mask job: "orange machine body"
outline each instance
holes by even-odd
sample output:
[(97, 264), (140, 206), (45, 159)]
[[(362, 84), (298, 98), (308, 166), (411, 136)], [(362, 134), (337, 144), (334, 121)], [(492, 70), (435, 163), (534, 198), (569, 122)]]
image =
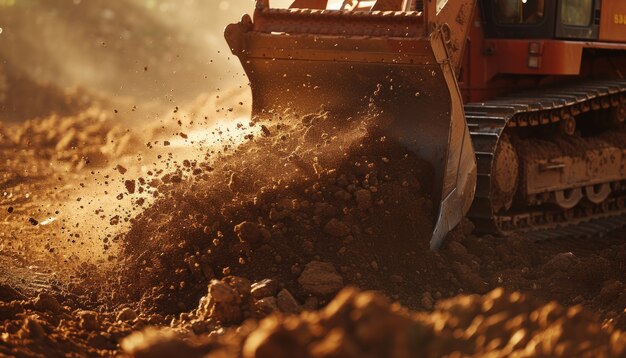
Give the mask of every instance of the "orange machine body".
[[(467, 44), (459, 80), (465, 103), (484, 101), (510, 92), (578, 78), (624, 78), (626, 74), (626, 1), (596, 0), (597, 8), (594, 17), (596, 32), (590, 35), (586, 33), (578, 38), (574, 35), (570, 36), (552, 28), (552, 33), (525, 37), (526, 30), (521, 25), (517, 37), (495, 34), (489, 29), (495, 21), (484, 11), (476, 11), (467, 39)], [(546, 6), (558, 6), (561, 2), (546, 0)], [(482, 7), (487, 7), (490, 0), (481, 2)], [(557, 13), (551, 21), (555, 22), (560, 20)]]
[[(272, 8), (272, 0), (256, 0), (255, 13), (227, 27), (224, 34), (234, 55), (238, 56), (251, 84), (253, 117), (262, 120), (283, 113), (299, 116), (324, 110), (338, 121), (349, 121), (364, 115), (377, 117), (377, 129), (433, 167), (431, 194), (435, 215), (430, 245), (435, 250), (466, 214), (475, 222), (478, 231), (501, 234), (564, 226), (626, 213), (626, 140), (604, 141), (602, 135), (622, 132), (626, 139), (626, 34), (624, 22), (625, 0), (327, 0), (297, 0), (288, 8)], [(558, 141), (571, 141), (575, 151), (560, 149)]]
[(626, 1), (612, 0), (605, 1), (602, 4), (602, 9), (600, 31), (599, 37), (601, 41), (618, 42), (626, 43)]

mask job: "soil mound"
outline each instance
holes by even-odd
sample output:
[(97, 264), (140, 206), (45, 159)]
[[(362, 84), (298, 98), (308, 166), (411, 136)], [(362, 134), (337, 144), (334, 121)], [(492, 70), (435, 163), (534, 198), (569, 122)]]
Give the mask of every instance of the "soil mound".
[(11, 356), (64, 356), (68, 354), (102, 356), (111, 356), (121, 351), (128, 357), (167, 357), (174, 353), (190, 357), (380, 357), (447, 356), (459, 354), (470, 356), (621, 357), (626, 353), (626, 333), (598, 323), (596, 317), (577, 306), (566, 308), (554, 302), (544, 303), (520, 293), (496, 289), (484, 295), (461, 295), (438, 302), (431, 313), (412, 312), (377, 292), (362, 292), (354, 288), (344, 288), (330, 303), (320, 310), (302, 307), (297, 312), (278, 307), (274, 302), (284, 300), (285, 290), (276, 293), (276, 286), (267, 281), (252, 284), (245, 278), (229, 276), (210, 283), (199, 303), (194, 309), (170, 321), (161, 315), (139, 313), (128, 307), (93, 311), (77, 307), (71, 296), (58, 299), (44, 292), (35, 298), (0, 303), (0, 317), (4, 334), (0, 336), (0, 354)]
[(583, 305), (601, 314), (604, 320), (624, 329), (624, 284), (626, 277), (619, 263), (626, 253), (626, 245), (609, 238), (588, 243), (573, 241), (537, 242), (520, 235), (511, 237), (474, 236), (472, 223), (466, 220), (448, 236), (446, 243), (439, 252), (432, 252), (428, 246), (433, 217), (433, 204), (429, 196), (431, 171), (428, 165), (380, 131), (375, 121), (339, 120), (326, 114), (315, 114), (291, 122), (277, 117), (275, 122), (249, 124), (258, 131), (245, 137), (248, 142), (236, 147), (224, 140), (217, 159), (205, 163), (183, 162), (178, 171), (168, 174), (155, 172), (153, 178), (137, 181), (148, 191), (156, 190), (160, 198), (133, 221), (131, 231), (116, 239), (122, 247), (124, 272), (120, 273), (123, 287), (134, 288), (120, 290), (122, 302), (140, 302), (141, 311), (175, 314), (193, 309), (211, 281), (232, 275), (243, 277), (253, 283), (270, 279), (279, 291), (285, 289), (298, 305), (323, 306), (345, 284), (378, 291), (412, 309), (431, 310), (437, 301), (463, 293), (483, 294), (498, 287), (531, 293), (547, 302), (555, 299), (563, 305)]
[(590, 314), (577, 307), (565, 308), (555, 303), (541, 304), (519, 293), (508, 293), (499, 288), (483, 296), (460, 296), (440, 302), (431, 314), (415, 314), (375, 293), (346, 288), (322, 310), (289, 316), (274, 314), (260, 321), (249, 321), (237, 330), (211, 337), (187, 337), (169, 330), (150, 330), (134, 333), (121, 343), (128, 357), (162, 357), (164, 352), (177, 350), (195, 357), (364, 357), (409, 357), (422, 356), (431, 357), (459, 355), (467, 356), (520, 357), (540, 356), (561, 357), (619, 357), (626, 353), (626, 334), (601, 327)]
[[(156, 178), (156, 185), (162, 197), (135, 220), (129, 233), (120, 238), (127, 269), (124, 276), (136, 291), (127, 298), (136, 299), (142, 294), (142, 305), (171, 313), (194, 307), (209, 281), (234, 274), (256, 282), (269, 278), (277, 281), (301, 302), (313, 296), (323, 301), (331, 297), (344, 283), (389, 292), (397, 291), (403, 275), (415, 270), (416, 251), (427, 251), (432, 223), (433, 203), (428, 197), (430, 167), (389, 138), (364, 123), (333, 120), (326, 114), (305, 116), (298, 123), (258, 124), (260, 134), (247, 138), (251, 142), (237, 148), (235, 155), (223, 157), (213, 166), (191, 164), (180, 172)], [(325, 285), (314, 275), (332, 279)], [(423, 266), (431, 264), (428, 257), (420, 257)], [(180, 179), (185, 176), (194, 177), (187, 181)]]

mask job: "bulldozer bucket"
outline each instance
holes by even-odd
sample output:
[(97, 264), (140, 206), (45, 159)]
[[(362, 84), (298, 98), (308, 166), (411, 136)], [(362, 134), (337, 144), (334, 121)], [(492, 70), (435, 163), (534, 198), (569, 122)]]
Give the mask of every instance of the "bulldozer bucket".
[(239, 23), (228, 25), (225, 36), (233, 53), (238, 56), (250, 81), (253, 103), (253, 115), (261, 115), (271, 110), (292, 109), (301, 114), (318, 112), (322, 107), (331, 112), (352, 115), (366, 112), (373, 102), (392, 122), (386, 129), (386, 135), (396, 139), (408, 149), (431, 164), (434, 170), (434, 184), (432, 197), (437, 214), (430, 245), (434, 249), (439, 248), (448, 232), (458, 224), (469, 209), (473, 198), (476, 180), (476, 164), (453, 67), (450, 63), (443, 31), (426, 32), (423, 12), (357, 11), (306, 9), (272, 9), (266, 0), (257, 2), (254, 20), (246, 14)]

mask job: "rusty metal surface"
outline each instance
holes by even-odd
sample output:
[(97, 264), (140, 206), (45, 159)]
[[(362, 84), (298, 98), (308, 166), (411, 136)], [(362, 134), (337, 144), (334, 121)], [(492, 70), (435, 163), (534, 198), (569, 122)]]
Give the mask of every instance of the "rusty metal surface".
[[(437, 15), (436, 20), (437, 25), (441, 27), (445, 33), (447, 50), (453, 67), (458, 75), (461, 68), (462, 60), (465, 48), (468, 42), (467, 38), (472, 20), (477, 7), (476, 0), (456, 0), (452, 1), (448, 1)], [(431, 4), (436, 2), (426, 2)]]
[(424, 36), (423, 15), (419, 12), (381, 11), (366, 12), (358, 11), (307, 9), (277, 9), (261, 7), (256, 9), (254, 16), (253, 30), (257, 32), (270, 33), (310, 34), (342, 36), (380, 36), (410, 38)]
[(601, 149), (591, 150), (580, 156), (561, 156), (547, 159), (541, 158), (526, 160), (523, 172), (525, 187), (524, 195), (530, 195), (546, 193), (597, 184), (616, 182), (626, 178), (626, 150), (615, 147), (607, 147)]
[[(476, 152), (478, 168), (478, 181), (475, 201), (469, 215), (481, 232), (508, 234), (513, 232), (551, 229), (575, 225), (596, 219), (624, 215), (626, 211), (626, 194), (620, 184), (619, 189), (602, 202), (596, 203), (585, 202), (568, 209), (560, 209), (545, 205), (529, 206), (522, 210), (498, 212), (495, 205), (493, 188), (495, 156), (503, 134), (520, 129), (544, 126), (559, 121), (565, 116), (575, 116), (581, 113), (597, 110), (619, 108), (626, 105), (626, 80), (610, 80), (579, 83), (574, 85), (519, 94), (481, 103), (472, 103), (465, 106), (467, 120)], [(602, 178), (611, 183), (623, 183), (626, 178), (620, 171), (619, 177), (603, 177), (611, 172), (587, 178), (589, 182), (577, 183), (569, 188), (580, 190), (581, 194), (588, 195), (584, 188), (594, 183), (600, 183)], [(567, 193), (562, 199), (564, 205), (573, 193)], [(563, 192), (563, 186), (556, 193)]]

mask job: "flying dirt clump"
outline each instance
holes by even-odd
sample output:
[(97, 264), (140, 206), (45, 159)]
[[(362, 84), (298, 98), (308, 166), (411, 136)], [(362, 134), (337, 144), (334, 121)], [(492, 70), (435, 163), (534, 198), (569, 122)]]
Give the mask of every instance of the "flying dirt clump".
[(323, 309), (294, 316), (275, 314), (259, 321), (249, 321), (237, 330), (231, 330), (222, 335), (206, 336), (191, 336), (152, 329), (135, 333), (121, 343), (128, 356), (158, 356), (163, 345), (177, 347), (193, 356), (261, 358), (270, 357), (344, 357), (383, 356), (406, 357), (425, 356), (429, 357), (455, 355), (459, 353), (469, 356), (534, 356), (569, 357), (575, 356), (618, 357), (626, 352), (626, 334), (601, 327), (590, 314), (577, 307), (565, 308), (555, 303), (541, 304), (519, 293), (508, 293), (499, 288), (483, 296), (460, 296), (440, 302), (432, 313), (413, 313), (378, 294), (346, 288)]
[(391, 285), (386, 273), (400, 265), (393, 253), (414, 251), (417, 247), (427, 247), (432, 225), (432, 204), (426, 191), (431, 185), (416, 178), (429, 178), (430, 167), (364, 120), (338, 120), (324, 113), (305, 117), (298, 121), (280, 120), (266, 123), (270, 135), (258, 135), (211, 164), (212, 171), (205, 171), (190, 181), (161, 183), (156, 186), (163, 196), (134, 220), (131, 231), (119, 238), (128, 271), (121, 275), (136, 292), (130, 292), (130, 299), (142, 299), (142, 305), (171, 313), (194, 306), (208, 283), (226, 276), (237, 275), (253, 282), (272, 278), (290, 293), (277, 296), (277, 303), (294, 308), (312, 298), (323, 301), (329, 298), (347, 283), (378, 289)]
[[(119, 274), (124, 286), (137, 290), (120, 290), (122, 301), (140, 301), (143, 311), (175, 314), (193, 309), (209, 283), (232, 274), (256, 283), (268, 279), (277, 283), (276, 294), (285, 288), (281, 302), (296, 312), (296, 306), (315, 308), (325, 304), (345, 285), (380, 291), (413, 309), (431, 310), (439, 300), (462, 293), (485, 293), (498, 287), (529, 292), (547, 301), (555, 299), (563, 305), (583, 304), (619, 328), (625, 327), (623, 304), (626, 295), (619, 291), (626, 279), (619, 263), (626, 252), (626, 246), (607, 241), (607, 246), (596, 245), (594, 256), (585, 249), (565, 254), (560, 243), (540, 242), (521, 236), (503, 238), (472, 235), (473, 225), (466, 220), (450, 234), (440, 252), (432, 252), (428, 246), (433, 220), (433, 202), (429, 196), (431, 172), (430, 167), (367, 120), (338, 119), (323, 113), (290, 120), (285, 116), (266, 122), (270, 136), (254, 135), (238, 147), (231, 147), (215, 160), (195, 166), (199, 173), (188, 180), (171, 181), (163, 173), (145, 181), (162, 193), (156, 202), (133, 220), (130, 231), (116, 239), (122, 245), (123, 271)], [(279, 303), (270, 298), (262, 302), (265, 311), (271, 312)]]

